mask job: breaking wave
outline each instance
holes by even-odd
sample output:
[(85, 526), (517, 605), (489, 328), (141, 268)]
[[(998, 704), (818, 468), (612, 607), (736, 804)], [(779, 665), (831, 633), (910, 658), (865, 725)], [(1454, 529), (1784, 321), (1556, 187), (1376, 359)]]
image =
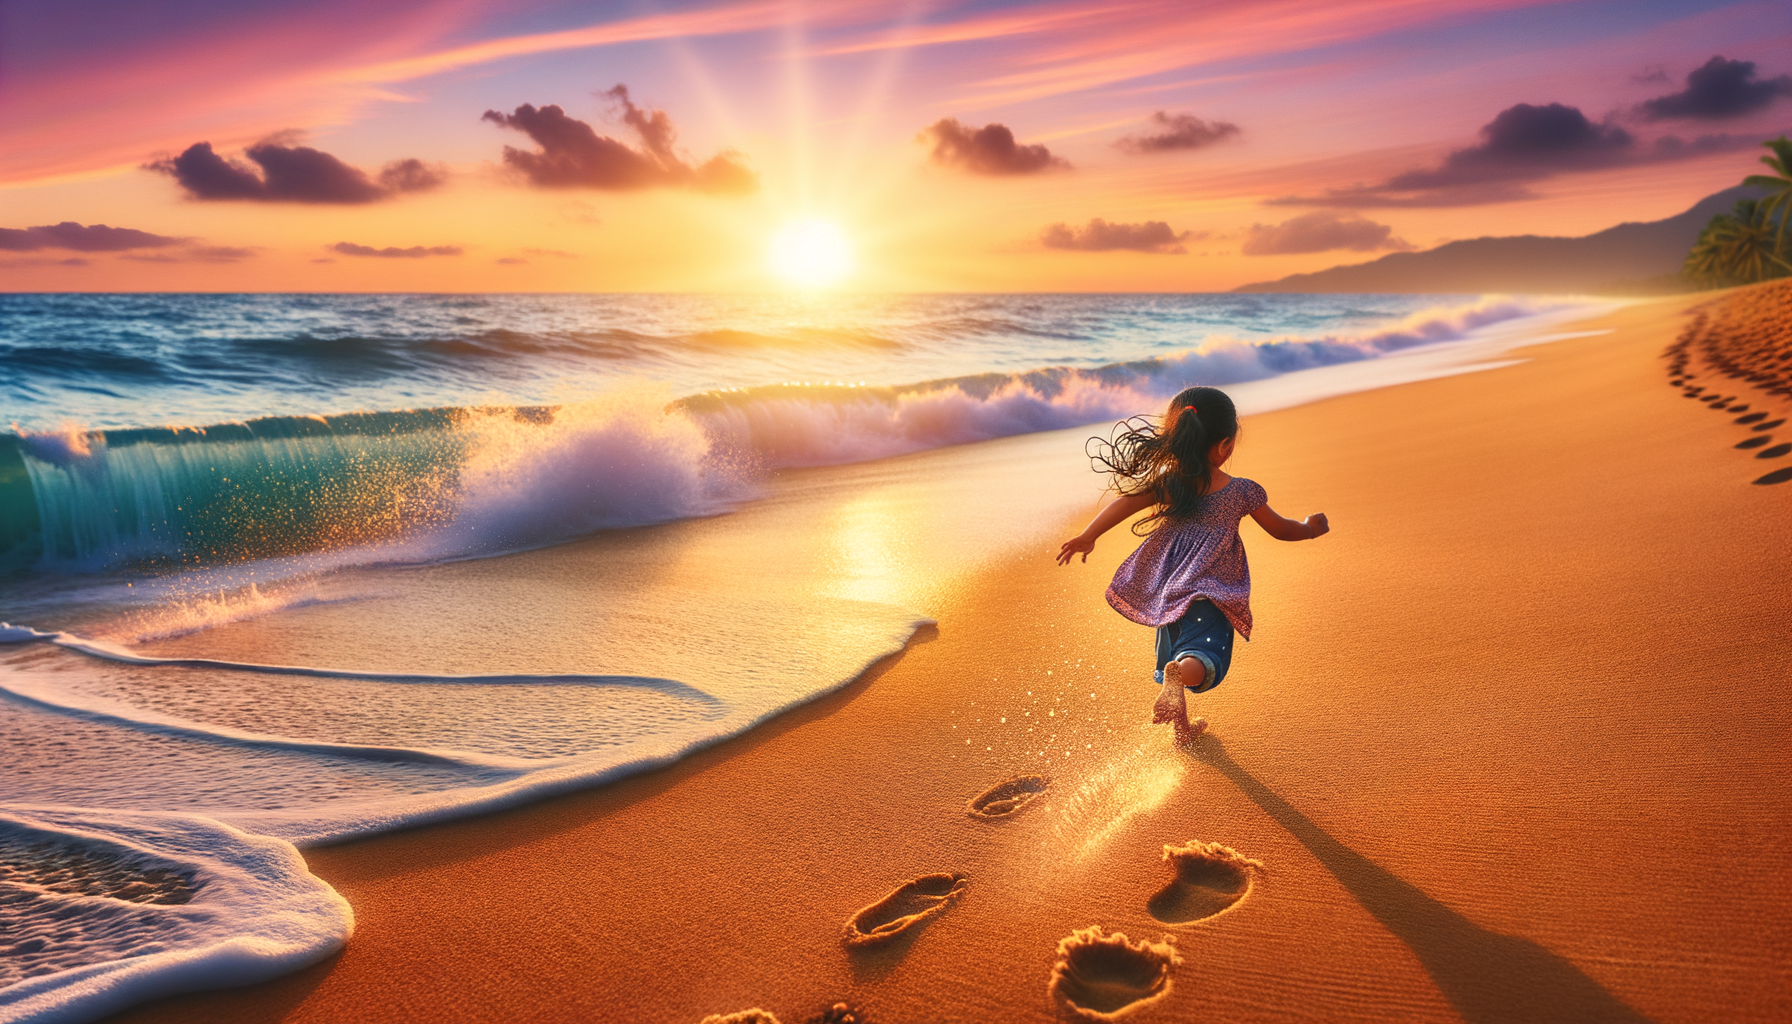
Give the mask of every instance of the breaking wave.
[(548, 406), (481, 407), (262, 419), (206, 427), (91, 431), (75, 427), (0, 435), (0, 566), (44, 565), (90, 571), (131, 564), (206, 565), (350, 549), (376, 560), (419, 561), (499, 552), (564, 540), (592, 532), (720, 513), (753, 496), (755, 475), (771, 470), (858, 462), (958, 444), (1094, 423), (1146, 412), (1189, 383), (1229, 384), (1374, 357), (1413, 346), (1461, 339), (1478, 328), (1538, 312), (1534, 304), (1498, 299), (1414, 315), (1371, 333), (1249, 343), (1225, 338), (1179, 354), (1086, 368), (1057, 366), (1016, 373), (986, 373), (889, 387), (815, 380), (711, 391), (680, 398), (645, 384), (628, 385), (593, 399)]

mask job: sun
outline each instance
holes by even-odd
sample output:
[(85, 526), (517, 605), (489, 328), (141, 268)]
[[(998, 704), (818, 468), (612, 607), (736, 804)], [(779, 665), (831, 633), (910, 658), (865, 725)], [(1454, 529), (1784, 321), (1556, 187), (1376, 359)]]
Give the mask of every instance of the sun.
[(773, 273), (788, 284), (802, 288), (822, 288), (841, 282), (855, 270), (852, 247), (847, 235), (835, 223), (817, 219), (805, 219), (786, 224), (772, 237), (768, 249), (768, 262)]

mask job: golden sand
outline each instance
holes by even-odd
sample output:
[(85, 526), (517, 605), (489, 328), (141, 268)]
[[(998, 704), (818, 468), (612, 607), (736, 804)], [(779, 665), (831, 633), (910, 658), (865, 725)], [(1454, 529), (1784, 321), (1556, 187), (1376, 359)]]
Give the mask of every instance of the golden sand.
[[(1213, 727), (1186, 753), (1149, 724), (1151, 634), (1108, 610), (1101, 588), (1132, 542), (1117, 530), (1084, 565), (1056, 567), (1051, 543), (986, 575), (935, 610), (939, 627), (851, 686), (661, 772), (488, 817), (308, 851), (308, 862), (355, 905), (358, 933), (335, 960), (258, 988), (174, 998), (121, 1016), (134, 1022), (689, 1022), (755, 1007), (789, 1024), (816, 1019), (898, 1024), (1073, 1020), (1054, 970), (1071, 957), (1091, 1010), (1139, 1021), (1705, 1022), (1792, 1019), (1792, 488), (1751, 484), (1775, 460), (1732, 446), (1764, 421), (1741, 425), (1666, 385), (1689, 299), (1636, 304), (1581, 328), (1601, 333), (1528, 349), (1520, 365), (1352, 395), (1248, 419), (1232, 471), (1263, 483), (1282, 514), (1329, 513), (1334, 531), (1313, 543), (1277, 544), (1247, 524), (1259, 629), (1222, 686), (1189, 702)], [(852, 947), (841, 936), (848, 919), (932, 875), (965, 876), (961, 893), (886, 942)], [(1004, 717), (1087, 744), (1055, 762), (997, 736), (1023, 736)], [(1121, 936), (1130, 953), (1079, 954), (1091, 941)], [(1181, 913), (1232, 896), (1221, 914)], [(967, 814), (977, 797), (1009, 814)]]

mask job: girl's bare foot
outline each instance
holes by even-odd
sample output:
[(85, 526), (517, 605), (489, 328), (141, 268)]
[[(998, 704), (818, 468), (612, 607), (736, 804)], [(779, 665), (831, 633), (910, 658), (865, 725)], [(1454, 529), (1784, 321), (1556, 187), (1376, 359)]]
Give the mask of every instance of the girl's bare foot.
[(1153, 724), (1180, 723), (1182, 728), (1187, 728), (1186, 699), (1181, 679), (1180, 665), (1176, 662), (1168, 662), (1163, 669), (1163, 682), (1160, 694), (1154, 705), (1152, 720)]
[(1152, 720), (1154, 724), (1168, 723), (1172, 726), (1174, 741), (1177, 746), (1184, 746), (1194, 741), (1207, 727), (1206, 719), (1196, 718), (1191, 722), (1188, 718), (1182, 666), (1179, 662), (1170, 662), (1164, 666), (1164, 681), (1162, 690), (1154, 706)]

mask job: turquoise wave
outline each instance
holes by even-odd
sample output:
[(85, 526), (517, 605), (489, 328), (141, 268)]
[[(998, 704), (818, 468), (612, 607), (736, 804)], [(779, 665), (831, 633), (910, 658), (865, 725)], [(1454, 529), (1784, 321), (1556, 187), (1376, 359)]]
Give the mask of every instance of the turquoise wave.
[[(450, 511), (442, 503), (466, 454), (468, 436), (454, 428), (464, 410), (434, 409), (311, 417), (277, 417), (199, 428), (156, 428), (35, 435), (0, 434), (0, 567), (16, 569), (48, 562), (79, 568), (96, 568), (123, 563), (210, 563), (309, 551), (324, 547), (389, 539), (439, 520)], [(510, 409), (519, 420), (551, 418), (549, 409)]]

